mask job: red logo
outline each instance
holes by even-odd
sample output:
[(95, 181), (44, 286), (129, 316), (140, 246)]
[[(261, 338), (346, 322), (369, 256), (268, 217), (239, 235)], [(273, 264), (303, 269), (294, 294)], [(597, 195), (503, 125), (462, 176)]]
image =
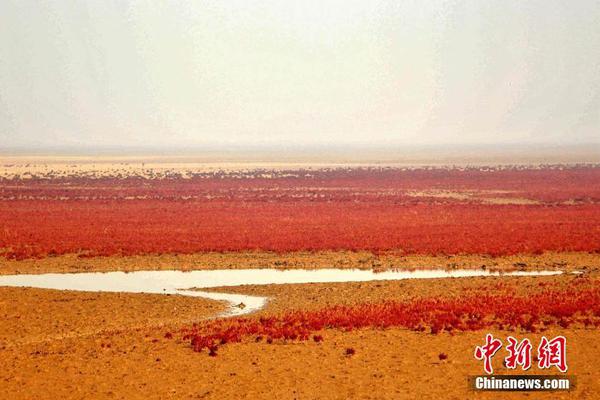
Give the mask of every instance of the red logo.
[(502, 346), (502, 342), (498, 339), (494, 339), (491, 334), (486, 334), (486, 344), (482, 346), (477, 346), (475, 349), (475, 358), (479, 360), (484, 360), (484, 367), (485, 371), (489, 374), (493, 374), (492, 362), (492, 358), (495, 354)]
[[(538, 368), (545, 369), (555, 366), (562, 372), (566, 372), (568, 368), (566, 360), (566, 338), (562, 335), (549, 340), (543, 335), (537, 348), (538, 356)], [(524, 370), (528, 370), (532, 365), (532, 344), (530, 340), (526, 338), (521, 341), (509, 335), (507, 338), (508, 343), (506, 347), (507, 355), (504, 359), (506, 368), (511, 369), (515, 369), (519, 366)], [(487, 374), (493, 374), (492, 359), (497, 352), (502, 348), (503, 344), (501, 340), (493, 337), (493, 335), (488, 333), (484, 345), (476, 346), (474, 354), (476, 359), (484, 361), (484, 369)]]
[(532, 345), (529, 339), (523, 339), (519, 344), (518, 340), (511, 336), (510, 335), (507, 339), (509, 343), (506, 348), (509, 354), (505, 359), (505, 364), (508, 369), (516, 369), (517, 365), (521, 365), (523, 370), (526, 370), (530, 368), (532, 364), (532, 356), (531, 358)]
[(562, 372), (566, 372), (568, 368), (566, 361), (566, 338), (563, 336), (558, 336), (551, 340), (549, 340), (543, 335), (538, 350), (538, 359), (539, 357), (538, 365), (541, 370), (555, 366)]

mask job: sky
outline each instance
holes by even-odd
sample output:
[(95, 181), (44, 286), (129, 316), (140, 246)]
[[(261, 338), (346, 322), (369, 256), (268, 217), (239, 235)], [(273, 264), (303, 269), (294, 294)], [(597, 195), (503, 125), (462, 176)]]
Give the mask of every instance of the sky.
[(198, 148), (220, 146), (422, 145), (569, 144), (600, 143), (600, 2), (596, 0), (481, 0), (469, 1), (407, 0), (328, 0), (82, 1), (1, 0), (0, 5), (0, 148), (77, 147), (89, 148), (116, 147)]

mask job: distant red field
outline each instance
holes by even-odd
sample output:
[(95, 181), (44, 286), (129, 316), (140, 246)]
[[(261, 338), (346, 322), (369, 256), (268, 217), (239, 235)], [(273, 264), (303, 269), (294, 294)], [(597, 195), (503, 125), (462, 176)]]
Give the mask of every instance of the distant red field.
[(83, 256), (193, 253), (198, 252), (260, 250), (282, 252), (305, 250), (346, 250), (391, 251), (407, 254), (444, 254), (475, 253), (497, 255), (551, 251), (600, 251), (600, 166), (551, 167), (543, 168), (426, 168), (416, 169), (372, 168), (202, 173), (166, 173), (154, 177), (124, 176), (109, 177), (44, 175), (0, 180), (0, 250), (5, 257), (18, 259), (75, 253)]

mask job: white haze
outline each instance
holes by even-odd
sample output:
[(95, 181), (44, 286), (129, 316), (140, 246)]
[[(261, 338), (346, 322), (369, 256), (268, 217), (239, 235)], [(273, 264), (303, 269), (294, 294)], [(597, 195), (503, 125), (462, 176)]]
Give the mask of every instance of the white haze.
[(286, 1), (58, 1), (3, 0), (0, 4), (0, 148), (80, 146), (88, 148), (114, 146), (197, 147), (219, 145), (258, 146), (454, 144), (580, 144), (600, 141), (600, 2), (596, 0), (558, 1), (546, 0), (406, 1), (322, 0)]

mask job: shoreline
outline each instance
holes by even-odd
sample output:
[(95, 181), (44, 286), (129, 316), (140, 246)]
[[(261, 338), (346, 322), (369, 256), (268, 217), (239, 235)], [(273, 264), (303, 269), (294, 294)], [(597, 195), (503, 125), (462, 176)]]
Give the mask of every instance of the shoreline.
[(93, 272), (159, 270), (180, 270), (185, 271), (219, 269), (254, 269), (269, 268), (282, 270), (291, 269), (317, 269), (334, 268), (382, 271), (398, 269), (414, 270), (419, 269), (488, 269), (494, 271), (532, 271), (546, 269), (551, 269), (592, 271), (600, 269), (600, 253), (574, 252), (548, 252), (540, 255), (522, 254), (495, 257), (475, 254), (438, 256), (424, 255), (399, 255), (391, 253), (374, 254), (370, 252), (334, 251), (277, 253), (262, 251), (250, 251), (246, 252), (203, 253), (172, 255), (108, 256), (102, 257), (80, 258), (75, 253), (38, 259), (12, 260), (0, 257), (0, 275), (81, 272)]

